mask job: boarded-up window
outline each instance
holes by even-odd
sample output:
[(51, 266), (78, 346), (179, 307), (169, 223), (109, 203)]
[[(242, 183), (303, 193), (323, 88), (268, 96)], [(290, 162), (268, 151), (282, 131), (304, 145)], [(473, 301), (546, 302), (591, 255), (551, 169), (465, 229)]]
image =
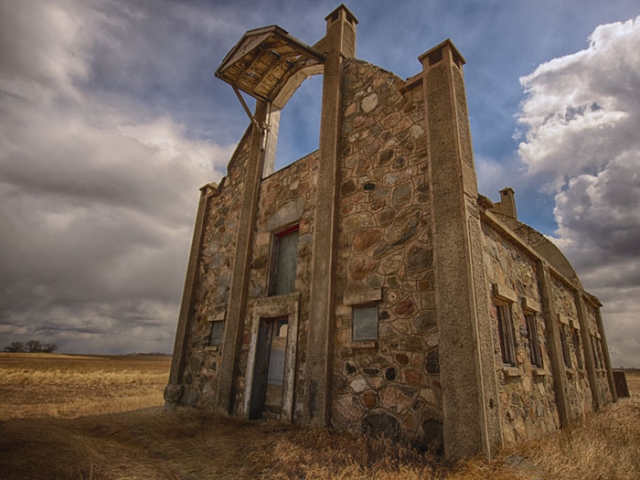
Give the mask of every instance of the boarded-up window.
[(224, 321), (211, 321), (212, 327), (211, 333), (209, 339), (209, 346), (220, 346), (222, 342), (222, 338), (224, 330)]
[(299, 229), (297, 225), (275, 235), (272, 256), (269, 295), (283, 295), (295, 292), (295, 284), (297, 267), (298, 247), (298, 237)]
[(600, 340), (595, 337), (591, 337), (592, 339), (592, 343), (594, 355), (595, 364), (597, 369), (601, 369), (605, 368), (603, 356), (601, 348)]
[(378, 309), (377, 304), (373, 306), (363, 306), (353, 307), (353, 332), (352, 339), (355, 341), (364, 341), (377, 340), (378, 336)]
[(573, 330), (572, 338), (574, 347), (576, 353), (576, 357), (577, 363), (579, 369), (583, 369), (583, 363), (582, 350), (580, 338), (580, 334), (579, 330)]
[(529, 342), (529, 353), (532, 366), (542, 367), (542, 358), (537, 328), (537, 320), (535, 314), (531, 313), (532, 314), (526, 314), (525, 317)]
[(568, 325), (564, 324), (559, 326), (560, 333), (560, 337), (562, 349), (563, 357), (566, 368), (572, 368), (572, 364), (568, 344)]
[(503, 304), (501, 305), (497, 305), (497, 309), (499, 333), (503, 364), (511, 366), (515, 366), (516, 362), (513, 324), (511, 316), (511, 304)]

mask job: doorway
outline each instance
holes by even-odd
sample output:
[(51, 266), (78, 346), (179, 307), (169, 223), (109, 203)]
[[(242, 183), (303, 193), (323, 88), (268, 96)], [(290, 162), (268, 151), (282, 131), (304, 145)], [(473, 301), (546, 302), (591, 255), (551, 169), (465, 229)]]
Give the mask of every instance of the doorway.
[(258, 331), (253, 379), (252, 384), (249, 414), (249, 419), (274, 418), (280, 418), (282, 412), (287, 340), (289, 327), (288, 322), (288, 316), (274, 318), (261, 318)]

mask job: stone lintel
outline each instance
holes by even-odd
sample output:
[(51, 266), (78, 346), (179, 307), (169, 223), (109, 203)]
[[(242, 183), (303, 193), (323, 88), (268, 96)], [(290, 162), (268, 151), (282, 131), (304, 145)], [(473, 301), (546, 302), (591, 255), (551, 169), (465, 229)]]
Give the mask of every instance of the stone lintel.
[(343, 304), (349, 306), (354, 305), (358, 305), (376, 302), (382, 300), (382, 287), (377, 288), (362, 290), (349, 290), (345, 291), (344, 295)]
[(557, 314), (557, 318), (559, 323), (565, 325), (569, 325), (571, 318), (561, 313)]
[(291, 225), (299, 221), (304, 211), (304, 198), (301, 197), (285, 204), (276, 211), (272, 216), (267, 219), (266, 229), (270, 232), (280, 230)]
[(542, 307), (540, 303), (540, 302), (537, 301), (530, 297), (525, 296), (522, 300), (522, 308), (526, 311), (535, 313), (539, 313), (542, 311)]
[(217, 313), (207, 318), (207, 321), (213, 322), (218, 321), (224, 321), (226, 316), (226, 310), (224, 310), (222, 311)]
[(494, 283), (493, 286), (493, 296), (498, 300), (503, 302), (512, 303), (517, 303), (517, 296), (516, 292), (512, 289), (502, 284)]

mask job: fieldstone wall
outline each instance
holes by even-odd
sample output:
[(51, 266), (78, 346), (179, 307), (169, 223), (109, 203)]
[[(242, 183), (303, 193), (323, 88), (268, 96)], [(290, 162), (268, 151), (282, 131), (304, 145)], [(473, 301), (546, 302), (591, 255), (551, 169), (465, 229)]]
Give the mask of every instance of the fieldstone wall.
[(522, 299), (534, 305), (540, 305), (541, 299), (536, 263), (520, 248), (505, 238), (488, 224), (483, 223), (485, 262), (485, 270), (488, 282), (487, 288), (490, 293), (493, 284), (507, 287), (516, 293), (518, 301), (511, 304), (512, 321), (514, 325), (516, 357), (517, 364), (516, 368), (503, 368), (499, 336), (497, 310), (495, 303), (492, 304), (491, 315), (493, 326), (493, 340), (500, 401), (500, 412), (504, 444), (512, 444), (527, 438), (538, 437), (561, 427), (555, 401), (555, 392), (550, 359), (547, 347), (545, 331), (545, 323), (541, 313), (536, 313), (537, 335), (541, 351), (543, 368), (532, 366), (530, 358), (530, 345)]
[(604, 405), (613, 401), (607, 377), (607, 373), (601, 337), (599, 333), (597, 321), (597, 308), (588, 302), (585, 302), (585, 306), (587, 318), (587, 326), (589, 333), (589, 337), (591, 341), (591, 345), (586, 345), (585, 348), (592, 348), (596, 369), (596, 386), (598, 399), (600, 405)]
[(570, 420), (574, 420), (593, 410), (592, 395), (587, 375), (585, 355), (581, 337), (578, 328), (580, 328), (578, 310), (575, 299), (575, 290), (552, 274), (551, 288), (558, 318), (556, 324), (561, 330), (561, 338), (564, 334), (569, 353), (571, 366), (566, 366), (568, 393), (568, 400)]
[(262, 180), (259, 195), (259, 203), (253, 247), (246, 310), (236, 383), (235, 413), (240, 415), (244, 400), (248, 357), (251, 337), (251, 320), (256, 299), (267, 297), (267, 285), (271, 261), (271, 250), (273, 235), (283, 226), (297, 223), (299, 227), (297, 269), (295, 289), (300, 295), (299, 317), (295, 376), (296, 402), (294, 408), (294, 420), (302, 412), (304, 403), (303, 386), (303, 377), (305, 370), (305, 355), (308, 333), (309, 303), (311, 272), (311, 258), (314, 227), (315, 206), (317, 199), (317, 175), (319, 152), (315, 151)]
[[(424, 114), (425, 108), (421, 84), (401, 91), (402, 80), (392, 74), (359, 60), (346, 59), (344, 76), (342, 142), (343, 146), (338, 218), (339, 231), (336, 275), (335, 348), (334, 346), (332, 421), (335, 426), (353, 431), (369, 431), (424, 444), (440, 440), (442, 428), (441, 393), (439, 373), (438, 336), (435, 311), (431, 207)], [(344, 304), (345, 293), (380, 289), (382, 298), (378, 303), (379, 329), (378, 342), (353, 342), (352, 337), (352, 306)]]
[(203, 239), (199, 254), (196, 292), (187, 330), (187, 350), (185, 366), (182, 376), (184, 391), (180, 403), (184, 405), (204, 407), (213, 407), (215, 403), (215, 388), (221, 357), (221, 347), (209, 347), (209, 340), (213, 319), (223, 319), (226, 312), (231, 282), (240, 207), (244, 186), (245, 167), (249, 146), (249, 138), (246, 133), (233, 155), (228, 167), (228, 174), (211, 193), (205, 215)]

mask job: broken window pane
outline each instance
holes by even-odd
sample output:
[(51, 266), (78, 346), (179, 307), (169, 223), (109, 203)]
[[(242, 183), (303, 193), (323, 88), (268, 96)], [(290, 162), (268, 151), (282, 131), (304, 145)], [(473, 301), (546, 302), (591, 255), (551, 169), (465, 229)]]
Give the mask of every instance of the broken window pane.
[(376, 340), (378, 336), (378, 306), (369, 306), (367, 307), (353, 307), (353, 341), (359, 341)]

